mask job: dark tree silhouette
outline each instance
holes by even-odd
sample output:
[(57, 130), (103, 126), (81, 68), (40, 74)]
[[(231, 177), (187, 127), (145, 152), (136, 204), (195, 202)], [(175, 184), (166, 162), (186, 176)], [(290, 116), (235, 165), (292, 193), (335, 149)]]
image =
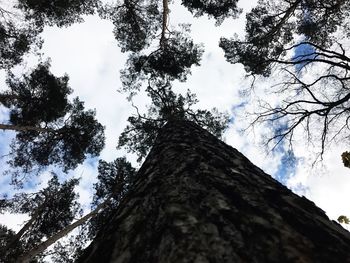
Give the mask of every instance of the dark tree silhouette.
[(64, 116), (68, 110), (69, 106), (68, 97), (72, 92), (71, 88), (68, 85), (69, 77), (66, 75), (62, 77), (55, 77), (50, 71), (50, 65), (48, 61), (40, 64), (28, 74), (25, 74), (19, 78), (10, 72), (7, 79), (8, 90), (1, 94), (0, 95), (0, 103), (10, 109), (10, 121), (12, 125), (31, 126), (39, 125), (42, 123), (48, 123)]
[(96, 236), (97, 232), (108, 222), (108, 219), (112, 212), (119, 206), (120, 202), (128, 191), (131, 183), (134, 179), (137, 170), (127, 161), (125, 157), (118, 158), (114, 161), (109, 163), (100, 159), (98, 170), (98, 177), (97, 175), (98, 182), (94, 186), (95, 193), (93, 199), (93, 209), (104, 203), (107, 205), (95, 216), (89, 221), (89, 236), (92, 240)]
[[(148, 55), (137, 53), (131, 54), (127, 62), (127, 68), (121, 72), (122, 77), (123, 90), (131, 92), (138, 91), (145, 80), (149, 82), (153, 86), (159, 86), (154, 84), (165, 79), (168, 81), (178, 80), (183, 82), (187, 79), (187, 75), (190, 74), (190, 69), (192, 65), (198, 65), (203, 51), (199, 45), (194, 44), (190, 38), (183, 32), (172, 32), (171, 37), (162, 40), (158, 49), (153, 51)], [(184, 31), (187, 31), (186, 27), (182, 27)]]
[(220, 46), (224, 49), (227, 60), (232, 63), (242, 63), (249, 75), (269, 77), (273, 74), (279, 74), (280, 81), (270, 89), (281, 94), (281, 99), (276, 106), (261, 102), (262, 110), (255, 113), (257, 117), (253, 123), (276, 121), (286, 123), (286, 127), (272, 137), (268, 142), (277, 143), (284, 139), (288, 139), (292, 143), (295, 129), (304, 127), (309, 140), (320, 141), (320, 150), (321, 156), (329, 142), (340, 140), (347, 140), (349, 132), (349, 78), (348, 74), (350, 58), (344, 44), (348, 41), (349, 29), (347, 22), (349, 12), (349, 2), (341, 0), (327, 1), (327, 2), (315, 0), (307, 1), (296, 0), (290, 1), (263, 0), (247, 15), (245, 39), (241, 40), (236, 37), (231, 39), (221, 38)]
[[(169, 0), (157, 1), (137, 1), (126, 0), (118, 2), (113, 6), (105, 6), (99, 9), (101, 17), (112, 20), (115, 26), (114, 34), (123, 52), (131, 51), (125, 69), (121, 71), (122, 77), (123, 90), (132, 94), (140, 90), (143, 81), (147, 80), (153, 82), (163, 81), (163, 79), (185, 81), (192, 65), (198, 65), (203, 51), (200, 45), (194, 44), (189, 35), (189, 25), (179, 25), (179, 29), (171, 29), (169, 23)], [(152, 44), (152, 49), (146, 49)]]
[(237, 7), (238, 0), (227, 0), (216, 2), (212, 1), (198, 0), (182, 0), (182, 4), (190, 10), (194, 15), (198, 17), (206, 13), (210, 17), (216, 18), (216, 24), (219, 25), (223, 22), (223, 20), (230, 17), (235, 19), (240, 14), (242, 10)]
[(86, 155), (97, 156), (104, 146), (104, 129), (102, 125), (95, 120), (95, 111), (84, 109), (84, 105), (77, 97), (71, 102), (69, 102), (67, 96), (72, 92), (68, 85), (68, 76), (57, 78), (49, 72), (49, 63), (43, 63), (31, 72), (25, 75), (21, 78), (17, 78), (11, 73), (7, 80), (9, 90), (0, 95), (0, 103), (10, 109), (10, 116), (8, 124), (0, 124), (0, 129), (7, 130), (11, 130), (16, 132), (16, 136), (11, 145), (11, 158), (9, 162), (11, 166), (21, 168), (21, 172), (30, 172), (34, 166), (47, 166), (53, 164), (57, 164), (63, 167), (65, 171), (74, 168), (86, 158)]
[(80, 207), (77, 201), (77, 195), (74, 191), (74, 187), (78, 184), (78, 179), (72, 179), (63, 183), (60, 183), (57, 175), (53, 175), (52, 179), (48, 182), (48, 186), (36, 193), (24, 194), (24, 193), (15, 195), (12, 199), (6, 200), (7, 204), (6, 210), (15, 213), (27, 213), (30, 218), (17, 233), (10, 233), (6, 242), (0, 246), (0, 258), (1, 262), (22, 262), (16, 260), (23, 254), (27, 253), (41, 243), (43, 238), (47, 238), (69, 225), (79, 212)]
[(149, 46), (150, 43), (156, 36), (157, 31), (161, 28), (161, 20), (162, 16), (159, 10), (159, 5), (160, 1), (154, 0), (149, 1), (143, 0), (140, 1), (126, 0), (115, 2), (115, 6), (111, 4), (103, 6), (98, 10), (101, 17), (112, 21), (115, 27), (113, 32), (121, 48), (122, 52), (132, 51), (133, 52), (137, 52)]
[(25, 24), (21, 19), (22, 14), (15, 11), (5, 9), (0, 6), (0, 69), (8, 69), (22, 62), (22, 58), (24, 54), (28, 53), (32, 47), (41, 48), (41, 41), (38, 35), (41, 31), (41, 29), (36, 27), (29, 21)]
[(18, 8), (23, 10), (26, 20), (31, 21), (35, 21), (35, 25), (40, 28), (44, 28), (44, 25), (48, 25), (52, 26), (55, 25), (60, 27), (64, 26), (68, 26), (74, 23), (83, 22), (82, 15), (90, 15), (94, 14), (99, 6), (100, 2), (99, 0), (54, 0), (50, 1), (40, 0), (18, 0)]
[[(1, 262), (11, 262), (11, 261), (16, 255), (20, 255), (24, 252), (23, 250), (24, 244), (23, 244), (19, 241), (18, 241), (16, 246), (10, 249), (12, 250), (3, 252), (4, 249), (7, 245), (12, 240), (16, 237), (16, 233), (13, 230), (9, 229), (5, 226), (0, 224), (0, 251), (2, 251), (2, 253), (0, 257)], [(34, 258), (33, 263), (37, 262)]]
[[(108, 163), (101, 160), (98, 167), (98, 182), (94, 185), (95, 191), (92, 210), (82, 217), (74, 190), (79, 180), (75, 179), (60, 184), (56, 175), (50, 180), (48, 187), (37, 193), (16, 195), (11, 199), (3, 199), (2, 210), (18, 213), (28, 213), (31, 217), (24, 225), (21, 230), (16, 233), (11, 232), (5, 228), (1, 230), (4, 236), (3, 243), (0, 243), (0, 250), (3, 256), (0, 259), (9, 262), (18, 262), (27, 263), (50, 254), (54, 263), (63, 262), (73, 262), (81, 253), (86, 243), (95, 237), (98, 230), (102, 228), (108, 221), (109, 215), (116, 209), (128, 190), (134, 178), (136, 171), (125, 158), (117, 158), (114, 162)], [(59, 240), (67, 235), (76, 228), (79, 228), (79, 233), (75, 236), (68, 237), (68, 244)], [(53, 249), (46, 251), (47, 247), (55, 244)], [(79, 212), (80, 218), (76, 219)]]
[(50, 1), (40, 0), (20, 0), (6, 3), (5, 7), (0, 6), (0, 69), (8, 69), (22, 62), (22, 57), (30, 51), (35, 51), (41, 48), (42, 40), (38, 35), (41, 33), (45, 25), (51, 26), (55, 25), (60, 27), (64, 26), (68, 26), (74, 23), (83, 21), (82, 15), (91, 15), (95, 13), (100, 5), (100, 1), (96, 0), (54, 0)]

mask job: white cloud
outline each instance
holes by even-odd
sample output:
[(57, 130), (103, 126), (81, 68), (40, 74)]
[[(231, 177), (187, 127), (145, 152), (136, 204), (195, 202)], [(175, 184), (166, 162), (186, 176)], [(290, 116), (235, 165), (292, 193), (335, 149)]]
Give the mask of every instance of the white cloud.
[(29, 218), (27, 215), (23, 214), (17, 214), (3, 213), (5, 214), (0, 214), (0, 224), (3, 224), (7, 226), (8, 228), (13, 230), (17, 232), (18, 231), (22, 228), (24, 224)]

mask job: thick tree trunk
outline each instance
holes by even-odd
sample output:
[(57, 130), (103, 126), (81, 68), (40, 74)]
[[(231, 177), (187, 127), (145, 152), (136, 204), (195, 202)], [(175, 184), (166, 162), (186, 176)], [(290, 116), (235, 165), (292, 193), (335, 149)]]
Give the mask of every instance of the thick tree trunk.
[(307, 199), (296, 195), (254, 165), (236, 150), (222, 142), (195, 124), (185, 121), (173, 121), (165, 126), (160, 133), (154, 146), (140, 170), (133, 186), (115, 213), (111, 216), (110, 221), (86, 250), (79, 262), (152, 263), (187, 263), (262, 262), (350, 262), (350, 234), (334, 221), (330, 221), (323, 211)]

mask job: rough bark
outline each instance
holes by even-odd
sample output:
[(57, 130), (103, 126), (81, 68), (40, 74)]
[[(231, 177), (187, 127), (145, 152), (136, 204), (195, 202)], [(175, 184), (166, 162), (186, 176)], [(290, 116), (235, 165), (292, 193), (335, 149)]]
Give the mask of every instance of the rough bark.
[(140, 170), (132, 188), (110, 219), (110, 223), (101, 231), (78, 262), (153, 263), (182, 263), (267, 262), (350, 262), (350, 234), (337, 223), (329, 220), (323, 211), (305, 197), (299, 197), (254, 165), (238, 151), (222, 142), (209, 133), (193, 123), (185, 121), (173, 121), (165, 126), (160, 133), (154, 146)]
[(168, 17), (169, 11), (168, 0), (163, 0), (163, 5), (162, 22), (162, 28), (160, 42), (162, 49), (165, 44), (166, 40), (166, 34), (168, 22)]

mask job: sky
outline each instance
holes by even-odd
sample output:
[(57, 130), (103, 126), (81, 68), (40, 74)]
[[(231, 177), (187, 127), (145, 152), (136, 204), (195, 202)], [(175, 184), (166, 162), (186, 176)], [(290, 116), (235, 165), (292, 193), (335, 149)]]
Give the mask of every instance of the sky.
[[(340, 215), (344, 214), (350, 216), (350, 206), (346, 204), (350, 197), (350, 170), (344, 167), (341, 160), (341, 153), (348, 149), (345, 144), (334, 145), (326, 151), (322, 161), (313, 166), (315, 148), (308, 144), (302, 139), (295, 142), (293, 158), (288, 158), (287, 145), (282, 144), (272, 152), (268, 152), (261, 146), (260, 139), (272, 130), (267, 127), (257, 127), (244, 133), (241, 131), (249, 125), (245, 113), (257, 108), (256, 100), (240, 97), (240, 90), (249, 87), (250, 83), (246, 78), (242, 65), (233, 65), (226, 62), (223, 51), (218, 47), (220, 37), (230, 37), (236, 34), (244, 36), (244, 13), (236, 20), (227, 20), (219, 27), (215, 27), (214, 20), (208, 20), (207, 17), (195, 18), (183, 7), (171, 5), (170, 24), (191, 23), (192, 36), (195, 43), (203, 43), (205, 48), (200, 67), (192, 67), (192, 73), (187, 82), (174, 84), (175, 91), (184, 92), (188, 89), (197, 94), (199, 100), (198, 107), (208, 109), (215, 107), (230, 114), (231, 121), (229, 128), (224, 135), (224, 141), (241, 152), (256, 165), (291, 189), (297, 194), (305, 196), (326, 212), (329, 217), (334, 220)], [(123, 68), (128, 54), (122, 54), (112, 33), (113, 27), (112, 22), (91, 16), (85, 18), (85, 22), (65, 28), (46, 27), (42, 35), (44, 42), (42, 50), (43, 57), (51, 59), (51, 70), (57, 77), (67, 73), (70, 78), (69, 84), (74, 91), (72, 97), (79, 96), (85, 103), (86, 108), (96, 109), (97, 118), (106, 128), (106, 146), (99, 158), (110, 161), (125, 155), (136, 165), (136, 157), (116, 148), (119, 135), (126, 125), (127, 118), (135, 112), (125, 95), (118, 92), (121, 87), (119, 71)], [(86, 161), (75, 170), (64, 176), (82, 177), (78, 190), (81, 202), (88, 210), (92, 195), (92, 187), (97, 175), (97, 158)], [(271, 80), (260, 78), (254, 91), (256, 96), (268, 97), (269, 101), (278, 103), (279, 95), (266, 93)], [(0, 222), (18, 230), (26, 216), (0, 215)], [(25, 188), (29, 191), (34, 191), (45, 186), (50, 177), (47, 171)], [(0, 131), (0, 155), (6, 154), (12, 133)], [(0, 178), (1, 193), (13, 192), (7, 176)], [(134, 103), (142, 110), (149, 101), (142, 93), (134, 99)], [(242, 1), (238, 3), (247, 12), (257, 1)], [(36, 62), (34, 57), (30, 56), (26, 60), (26, 67), (30, 68)], [(6, 111), (0, 107), (0, 121), (5, 122), (7, 118)], [(0, 71), (0, 80), (4, 80), (4, 74)], [(4, 168), (3, 157), (0, 163)]]

